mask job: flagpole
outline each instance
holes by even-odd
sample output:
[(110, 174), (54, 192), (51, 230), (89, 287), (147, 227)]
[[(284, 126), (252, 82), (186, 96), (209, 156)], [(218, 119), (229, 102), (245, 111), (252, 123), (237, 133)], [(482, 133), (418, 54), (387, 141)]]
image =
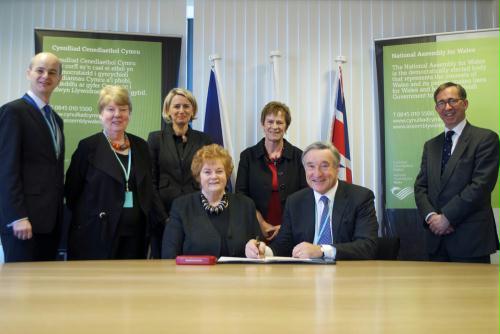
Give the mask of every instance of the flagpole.
[(273, 76), (271, 82), (272, 80), (273, 88), (273, 100), (280, 101), (281, 101), (280, 91), (279, 78), (279, 60), (281, 57), (281, 53), (279, 50), (275, 50), (270, 52), (270, 55), (272, 67), (272, 74)]
[(342, 64), (348, 63), (347, 62), (347, 58), (344, 56), (340, 55), (338, 56), (333, 60), (337, 63), (339, 70), (340, 69), (341, 69)]

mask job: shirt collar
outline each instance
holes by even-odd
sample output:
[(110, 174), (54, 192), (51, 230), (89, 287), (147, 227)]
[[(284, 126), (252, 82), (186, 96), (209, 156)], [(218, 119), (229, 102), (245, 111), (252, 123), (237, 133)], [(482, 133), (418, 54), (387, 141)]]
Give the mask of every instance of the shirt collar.
[(46, 103), (37, 96), (30, 90), (28, 90), (27, 93), (33, 100), (36, 104), (39, 109), (42, 110), (45, 105), (47, 105), (47, 103)]
[[(174, 130), (173, 128), (173, 124), (170, 122), (166, 124), (170, 125), (169, 126), (171, 131), (172, 136), (175, 138), (177, 137), (178, 138), (182, 138), (182, 136), (178, 136), (176, 135)], [(192, 126), (188, 125), (188, 128), (186, 132), (185, 136), (189, 138), (189, 136), (192, 130), (191, 131), (191, 127)]]
[(333, 203), (334, 201), (335, 195), (338, 188), (339, 181), (337, 180), (335, 185), (328, 191), (324, 194), (321, 194), (315, 191), (313, 191), (314, 193), (316, 204), (317, 206), (320, 202), (320, 198), (323, 196), (327, 196), (330, 201), (330, 203)]
[(465, 127), (467, 123), (467, 121), (465, 118), (453, 128), (451, 129), (445, 128), (445, 134), (449, 131), (453, 130), (456, 135), (459, 136), (461, 135), (461, 133)]

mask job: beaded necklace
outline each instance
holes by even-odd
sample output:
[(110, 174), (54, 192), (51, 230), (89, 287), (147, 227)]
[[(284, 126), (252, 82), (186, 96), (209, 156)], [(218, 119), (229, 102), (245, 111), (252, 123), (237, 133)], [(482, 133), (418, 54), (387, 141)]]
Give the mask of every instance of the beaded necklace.
[(205, 211), (209, 214), (214, 215), (218, 215), (224, 211), (228, 206), (228, 199), (226, 194), (225, 193), (219, 203), (215, 206), (210, 205), (210, 204), (207, 199), (203, 194), (204, 193), (200, 193), (200, 194), (202, 205)]
[(129, 148), (130, 148), (130, 142), (126, 133), (124, 133), (124, 143), (121, 144), (117, 143), (113, 143), (111, 140), (103, 130), (103, 132), (104, 134), (112, 148), (117, 151), (123, 151)]

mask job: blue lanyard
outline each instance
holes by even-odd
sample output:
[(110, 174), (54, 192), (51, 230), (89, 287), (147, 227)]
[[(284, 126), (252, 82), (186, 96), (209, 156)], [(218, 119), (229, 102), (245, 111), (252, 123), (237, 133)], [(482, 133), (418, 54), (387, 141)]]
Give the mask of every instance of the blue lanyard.
[[(43, 114), (42, 116), (46, 123), (50, 131), (55, 151), (57, 156), (59, 156), (58, 131), (57, 130), (58, 128), (53, 116), (50, 117), (50, 122)], [(44, 113), (39, 108), (35, 101), (32, 98), (32, 97), (27, 94), (23, 95), (23, 99), (36, 108), (40, 110), (41, 113)]]

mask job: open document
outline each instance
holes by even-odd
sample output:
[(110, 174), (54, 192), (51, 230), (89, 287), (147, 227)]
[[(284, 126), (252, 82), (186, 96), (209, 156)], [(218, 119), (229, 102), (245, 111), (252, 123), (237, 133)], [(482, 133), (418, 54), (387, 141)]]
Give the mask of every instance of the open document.
[(289, 264), (293, 263), (306, 264), (335, 264), (335, 260), (331, 259), (323, 259), (319, 258), (309, 259), (304, 259), (289, 257), (283, 257), (276, 256), (272, 257), (268, 257), (256, 259), (239, 257), (220, 257), (217, 262), (221, 264), (228, 263), (250, 263), (263, 264), (270, 263), (268, 264), (276, 263), (280, 263)]

